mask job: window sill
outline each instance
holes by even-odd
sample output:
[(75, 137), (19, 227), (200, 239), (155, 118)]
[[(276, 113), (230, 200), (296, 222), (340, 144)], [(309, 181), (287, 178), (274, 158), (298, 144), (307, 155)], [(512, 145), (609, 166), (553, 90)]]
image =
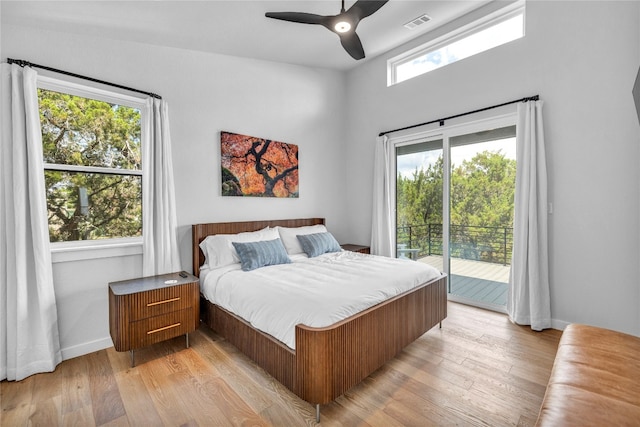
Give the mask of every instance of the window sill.
[(135, 238), (111, 239), (96, 241), (82, 241), (51, 243), (51, 255), (53, 263), (73, 262), (75, 261), (136, 255), (141, 255), (143, 251), (143, 242), (141, 237)]

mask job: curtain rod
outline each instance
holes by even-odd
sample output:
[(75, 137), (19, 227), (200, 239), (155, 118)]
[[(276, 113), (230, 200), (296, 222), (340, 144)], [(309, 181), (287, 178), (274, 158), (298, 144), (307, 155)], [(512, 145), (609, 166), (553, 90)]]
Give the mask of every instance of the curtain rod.
[(153, 93), (136, 89), (121, 85), (85, 76), (49, 67), (36, 64), (26, 61), (22, 60), (18, 60), (7, 58), (7, 62), (10, 64), (15, 64), (21, 67), (27, 66), (41, 69), (65, 75), (90, 81), (118, 88), (143, 94), (150, 96), (157, 99), (163, 99), (160, 95)]
[(378, 136), (383, 136), (390, 133), (401, 131), (435, 123), (439, 123), (442, 127), (447, 119), (448, 120), (468, 115), (481, 112), (500, 107), (511, 104), (520, 102), (537, 101), (539, 100), (539, 95), (536, 95), (519, 99), (475, 110), (455, 115), (440, 119), (430, 121), (413, 125), (391, 130), (382, 132)]

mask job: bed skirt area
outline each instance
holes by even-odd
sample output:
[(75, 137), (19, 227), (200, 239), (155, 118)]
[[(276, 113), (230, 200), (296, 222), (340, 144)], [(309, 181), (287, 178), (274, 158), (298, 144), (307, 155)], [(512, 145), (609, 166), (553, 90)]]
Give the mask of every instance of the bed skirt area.
[(271, 336), (255, 329), (245, 321), (202, 298), (202, 321), (232, 344), (300, 398), (315, 405), (329, 403), (347, 391), (394, 357), (405, 347), (447, 317), (447, 300), (446, 275), (442, 276), (328, 327), (312, 328), (301, 325), (296, 325), (296, 351), (292, 350)]

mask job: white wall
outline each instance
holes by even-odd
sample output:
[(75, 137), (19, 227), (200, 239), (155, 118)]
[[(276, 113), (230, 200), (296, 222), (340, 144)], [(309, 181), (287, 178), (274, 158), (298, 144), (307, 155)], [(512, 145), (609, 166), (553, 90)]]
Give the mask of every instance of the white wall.
[[(464, 112), (536, 94), (543, 100), (549, 174), (549, 194), (555, 210), (550, 217), (550, 273), (553, 324), (561, 328), (568, 322), (583, 322), (640, 334), (640, 167), (640, 131), (631, 92), (640, 61), (640, 3), (605, 1), (566, 2), (528, 1), (525, 38), (388, 88), (386, 84), (386, 60), (404, 49), (399, 49), (349, 72), (347, 79), (350, 119), (347, 180), (350, 184), (348, 202), (353, 240), (364, 242), (370, 238), (372, 164), (374, 141), (379, 132)], [(424, 38), (405, 47), (411, 47), (428, 40)]]
[[(366, 243), (370, 240), (371, 188), (374, 139), (380, 131), (453, 114), (538, 93), (545, 102), (550, 188), (555, 213), (550, 217), (552, 313), (557, 325), (576, 320), (640, 334), (640, 170), (638, 163), (640, 132), (630, 92), (640, 63), (640, 2), (548, 2), (528, 1), (526, 38), (390, 88), (386, 88), (386, 59), (401, 50), (366, 63), (347, 74), (239, 58), (23, 28), (3, 22), (0, 35), (2, 56), (23, 59), (159, 93), (170, 103), (181, 261), (184, 270), (190, 270), (190, 224), (201, 222), (324, 216), (341, 242)], [(141, 256), (132, 255), (54, 264), (54, 271), (63, 355), (67, 358), (109, 346), (107, 282), (140, 276)], [(226, 199), (219, 195), (219, 130), (271, 138), (300, 145), (300, 200)], [(441, 28), (433, 37), (448, 29)], [(342, 119), (347, 114), (349, 126)]]
[[(179, 233), (180, 256), (183, 269), (191, 272), (191, 224), (203, 222), (310, 217), (326, 217), (328, 226), (343, 243), (348, 236), (343, 200), (345, 164), (341, 153), (344, 133), (344, 74), (336, 72), (219, 55), (59, 33), (5, 24), (2, 28), (2, 59), (9, 57), (25, 60), (157, 93), (169, 102), (170, 110)], [(141, 255), (133, 255), (53, 264), (63, 358), (67, 358), (112, 345), (109, 335), (107, 282), (141, 276)], [(274, 139), (299, 145), (300, 199), (229, 198), (220, 196), (220, 155), (219, 134), (221, 130)]]

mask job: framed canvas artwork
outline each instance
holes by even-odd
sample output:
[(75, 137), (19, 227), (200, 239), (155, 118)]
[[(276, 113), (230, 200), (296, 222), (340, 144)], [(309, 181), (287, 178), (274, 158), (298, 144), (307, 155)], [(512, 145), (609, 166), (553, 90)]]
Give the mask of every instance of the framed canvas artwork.
[(221, 169), (222, 175), (221, 186), (222, 196), (278, 197), (283, 198), (299, 198), (298, 157), (298, 146), (277, 141), (222, 131), (220, 136), (221, 146)]

